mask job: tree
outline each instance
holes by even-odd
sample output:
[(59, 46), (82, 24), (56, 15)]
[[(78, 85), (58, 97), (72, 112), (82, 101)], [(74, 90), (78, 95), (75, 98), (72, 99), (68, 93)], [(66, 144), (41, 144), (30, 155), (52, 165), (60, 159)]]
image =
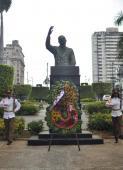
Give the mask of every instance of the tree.
[(112, 84), (111, 83), (107, 83), (99, 82), (97, 83), (92, 83), (92, 88), (93, 90), (96, 94), (98, 98), (98, 99), (102, 99), (103, 95), (106, 94), (111, 94), (112, 86)]
[(4, 95), (2, 94), (4, 94), (6, 90), (12, 90), (13, 88), (13, 84), (14, 72), (14, 68), (10, 66), (6, 65), (0, 65), (0, 97)]
[(123, 11), (119, 12), (115, 19), (115, 24), (119, 26), (120, 25), (122, 24), (123, 20), (123, 12), (121, 12)]
[(3, 40), (3, 12), (6, 11), (6, 13), (9, 9), (11, 5), (12, 1), (13, 0), (0, 0), (0, 9), (1, 23), (1, 27), (0, 31), (1, 29), (0, 34), (0, 60), (3, 56), (3, 49), (4, 45)]
[(27, 99), (29, 98), (31, 93), (32, 89), (31, 85), (27, 85), (29, 84), (25, 85), (14, 85), (14, 88), (13, 89), (16, 96), (18, 98), (22, 100)]
[[(123, 36), (122, 34), (118, 43), (118, 47), (117, 45), (118, 49), (118, 57), (119, 59), (123, 58)], [(119, 25), (118, 26), (122, 25), (123, 19), (123, 13), (121, 10), (121, 13), (120, 11), (115, 19), (115, 25)]]

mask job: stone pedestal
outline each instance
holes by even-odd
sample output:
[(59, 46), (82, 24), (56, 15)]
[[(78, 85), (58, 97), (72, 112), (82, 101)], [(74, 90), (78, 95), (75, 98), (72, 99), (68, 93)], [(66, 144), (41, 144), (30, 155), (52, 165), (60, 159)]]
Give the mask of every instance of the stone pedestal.
[[(37, 136), (33, 136), (29, 139), (28, 140), (28, 145), (36, 146), (43, 145), (49, 145), (50, 142), (53, 142), (50, 144), (55, 145), (77, 145), (77, 143), (76, 134), (70, 134), (66, 135), (54, 133), (53, 134), (52, 133), (53, 137), (51, 140), (50, 133), (47, 131), (46, 131), (39, 133), (39, 135)], [(95, 136), (91, 134), (93, 133), (86, 131), (82, 131), (82, 133), (77, 133), (79, 145), (86, 145), (99, 144), (103, 144), (104, 142), (104, 140), (98, 136), (97, 135)]]
[(78, 90), (79, 90), (80, 85), (80, 81), (79, 68), (78, 66), (52, 66), (50, 72), (50, 89), (51, 87), (51, 86), (55, 84), (56, 81), (64, 80), (65, 81), (69, 81), (73, 83), (77, 86)]

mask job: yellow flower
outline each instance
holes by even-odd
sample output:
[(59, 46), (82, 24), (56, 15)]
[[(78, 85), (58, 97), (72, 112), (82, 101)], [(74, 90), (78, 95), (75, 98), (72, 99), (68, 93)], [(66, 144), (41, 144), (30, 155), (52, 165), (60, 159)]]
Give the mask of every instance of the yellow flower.
[(5, 125), (4, 127), (4, 120), (2, 119), (0, 119), (0, 129), (4, 129)]

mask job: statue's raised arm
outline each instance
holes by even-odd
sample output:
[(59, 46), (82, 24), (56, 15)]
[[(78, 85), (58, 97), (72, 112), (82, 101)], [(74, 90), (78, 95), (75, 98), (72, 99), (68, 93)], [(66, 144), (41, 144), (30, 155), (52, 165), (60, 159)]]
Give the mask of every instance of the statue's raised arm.
[(50, 52), (54, 54), (54, 49), (50, 42), (50, 35), (52, 34), (53, 28), (55, 26), (51, 26), (49, 29), (46, 40), (46, 47)]
[(49, 29), (46, 40), (46, 47), (54, 56), (55, 62), (55, 66), (75, 66), (76, 64), (75, 56), (73, 50), (70, 48), (66, 47), (66, 40), (65, 36), (62, 35), (58, 37), (59, 46), (52, 46), (50, 40), (50, 36), (52, 33), (54, 27), (52, 25)]

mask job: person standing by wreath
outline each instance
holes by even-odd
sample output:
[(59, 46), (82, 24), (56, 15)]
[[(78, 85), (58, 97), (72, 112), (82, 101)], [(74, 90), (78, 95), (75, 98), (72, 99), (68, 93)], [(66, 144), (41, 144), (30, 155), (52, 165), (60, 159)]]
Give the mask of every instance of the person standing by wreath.
[(9, 145), (13, 142), (14, 134), (14, 127), (15, 113), (20, 109), (21, 105), (15, 97), (14, 95), (13, 97), (11, 91), (6, 91), (3, 98), (0, 102), (0, 108), (1, 106), (4, 110), (3, 119), (4, 117), (5, 133), (5, 137), (7, 141), (7, 145)]
[(121, 108), (122, 110), (122, 104), (120, 96), (118, 91), (114, 90), (112, 92), (111, 99), (108, 99), (110, 100), (106, 102), (106, 106), (109, 107), (111, 107), (112, 123), (113, 127), (113, 131), (115, 139), (115, 143), (118, 143), (118, 140), (121, 133), (121, 127), (122, 113)]

